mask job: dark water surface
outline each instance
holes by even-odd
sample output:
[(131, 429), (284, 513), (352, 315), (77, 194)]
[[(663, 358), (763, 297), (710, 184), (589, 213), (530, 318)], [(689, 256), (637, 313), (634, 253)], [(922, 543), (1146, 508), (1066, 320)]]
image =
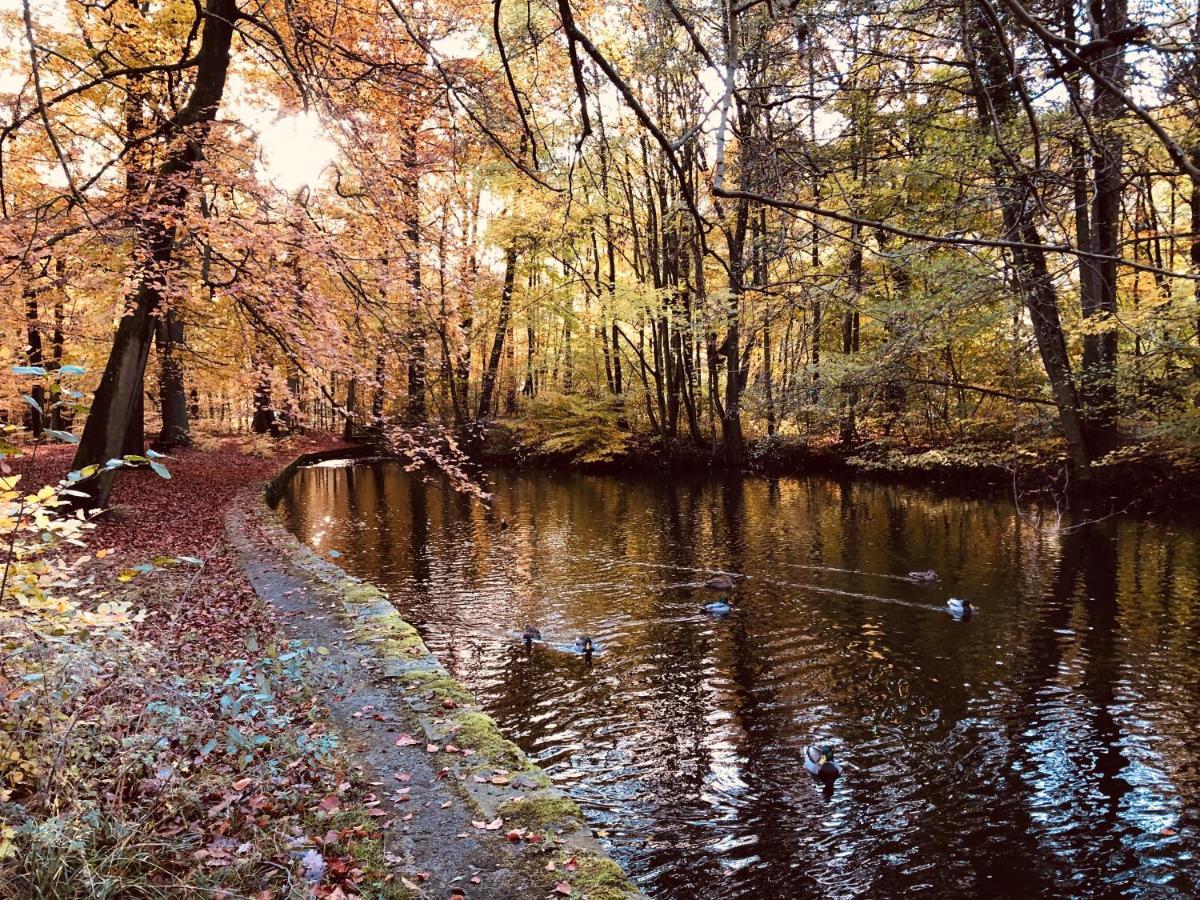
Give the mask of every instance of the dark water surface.
[[(292, 530), (359, 576), (377, 580), (449, 668), (473, 690), (502, 727), (578, 800), (615, 855), (654, 898), (958, 895), (1055, 896), (1194, 896), (1200, 893), (1200, 583), (1200, 530), (1193, 526), (1115, 518), (1073, 529), (1020, 517), (1004, 502), (939, 498), (919, 490), (813, 479), (675, 482), (539, 473), (493, 473), (493, 511), (434, 484), (422, 484), (391, 463), (302, 469), (282, 505)], [(813, 735), (832, 743), (846, 772), (829, 797), (804, 772), (800, 756)], [(528, 657), (511, 633), (535, 622), (552, 645), (588, 632), (601, 647), (591, 666), (575, 654), (540, 646)], [(715, 597), (697, 584), (717, 570), (742, 574), (733, 616), (718, 621), (700, 610)], [(951, 595), (973, 598), (980, 611), (969, 623), (952, 620), (943, 606)], [(936, 569), (944, 581), (928, 587), (899, 577), (917, 569)]]

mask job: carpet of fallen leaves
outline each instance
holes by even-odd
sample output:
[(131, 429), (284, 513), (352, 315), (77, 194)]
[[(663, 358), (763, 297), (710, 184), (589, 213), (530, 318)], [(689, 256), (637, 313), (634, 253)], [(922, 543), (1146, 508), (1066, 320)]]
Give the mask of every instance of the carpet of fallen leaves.
[[(0, 806), (18, 852), (0, 861), (0, 880), (39, 895), (284, 897), (407, 896), (407, 890), (390, 876), (376, 831), (376, 799), (358, 785), (305, 672), (305, 649), (285, 641), (268, 611), (246, 582), (223, 537), (225, 508), (237, 493), (268, 478), (297, 454), (338, 446), (331, 436), (303, 436), (275, 445), (233, 437), (205, 439), (205, 450), (184, 451), (164, 460), (172, 476), (167, 480), (145, 469), (120, 472), (109, 512), (89, 539), (92, 587), (98, 597), (127, 600), (147, 613), (134, 634), (137, 650), (124, 660), (99, 660), (61, 718), (70, 726), (61, 736), (47, 729), (47, 752), (70, 748), (55, 780)], [(23, 476), (22, 488), (58, 482), (69, 465), (71, 447), (52, 447), (10, 465)], [(64, 836), (78, 852), (59, 851)]]

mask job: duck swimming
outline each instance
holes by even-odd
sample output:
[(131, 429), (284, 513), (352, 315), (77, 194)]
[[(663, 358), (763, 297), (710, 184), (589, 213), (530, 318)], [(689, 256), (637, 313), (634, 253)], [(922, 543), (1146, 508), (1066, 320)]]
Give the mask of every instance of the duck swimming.
[(834, 754), (832, 749), (826, 745), (811, 745), (806, 748), (804, 764), (806, 770), (814, 777), (828, 784), (840, 777), (841, 769), (834, 761)]
[(707, 579), (704, 583), (705, 588), (712, 590), (722, 591), (731, 590), (736, 586), (733, 578), (726, 574), (721, 574)]
[(957, 619), (968, 619), (975, 612), (975, 608), (969, 599), (950, 598), (947, 602), (947, 606), (951, 615)]
[(908, 579), (916, 582), (929, 583), (940, 581), (940, 578), (936, 572), (932, 570), (922, 570), (918, 571), (912, 571), (907, 574)]
[(534, 641), (542, 642), (542, 637), (540, 630), (531, 625), (526, 625), (522, 632), (522, 639), (527, 649), (531, 648)]
[(723, 597), (718, 600), (704, 605), (703, 609), (708, 612), (719, 617), (725, 616), (731, 613), (733, 609), (732, 602), (728, 599)]
[(593, 639), (589, 636), (578, 636), (575, 641), (575, 649), (586, 656), (590, 657), (594, 651), (594, 644)]

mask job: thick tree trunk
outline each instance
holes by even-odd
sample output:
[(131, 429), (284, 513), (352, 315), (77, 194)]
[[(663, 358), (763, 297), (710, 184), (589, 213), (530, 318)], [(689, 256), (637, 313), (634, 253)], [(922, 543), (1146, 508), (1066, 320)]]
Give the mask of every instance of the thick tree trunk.
[[(238, 11), (235, 0), (207, 0), (195, 82), (187, 103), (168, 129), (173, 142), (158, 170), (149, 214), (136, 225), (134, 289), (127, 304), (128, 312), (122, 317), (73, 462), (74, 469), (101, 465), (124, 450), (131, 420), (141, 404), (145, 370), (153, 333), (155, 312), (162, 301), (165, 279), (172, 258), (176, 229), (171, 218), (188, 200), (192, 170), (201, 156), (207, 130), (222, 100), (229, 65), (231, 42)], [(89, 496), (87, 502), (94, 507), (104, 507), (110, 495), (114, 471), (106, 469), (75, 486)]]
[[(1115, 318), (1117, 311), (1117, 273), (1116, 258), (1120, 252), (1120, 225), (1123, 184), (1123, 140), (1117, 123), (1124, 110), (1122, 102), (1108, 90), (1097, 84), (1093, 108), (1093, 174), (1090, 243), (1086, 248), (1106, 258), (1082, 260), (1081, 268), (1090, 269), (1089, 276), (1081, 278), (1081, 302), (1084, 319), (1103, 319), (1098, 329), (1090, 329), (1084, 334), (1080, 394), (1085, 413), (1084, 427), (1090, 455), (1095, 459), (1115, 449), (1119, 445), (1117, 375), (1118, 336)], [(1097, 0), (1092, 5), (1096, 18), (1094, 40), (1127, 26), (1127, 0)], [(1095, 64), (1098, 73), (1117, 86), (1123, 86), (1125, 79), (1124, 44), (1105, 50)]]

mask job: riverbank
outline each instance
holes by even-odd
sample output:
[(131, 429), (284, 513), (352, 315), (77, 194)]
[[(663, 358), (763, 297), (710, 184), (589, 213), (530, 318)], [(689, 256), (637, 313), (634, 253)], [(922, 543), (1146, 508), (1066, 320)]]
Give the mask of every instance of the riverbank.
[[(22, 896), (445, 897), (628, 896), (631, 892), (616, 866), (592, 851), (575, 805), (558, 800), (518, 751), (494, 733), (450, 679), (413, 683), (436, 671), (427, 661), (406, 674), (402, 696), (385, 657), (394, 650), (408, 665), (427, 653), (416, 634), (387, 618), (389, 641), (348, 632), (329, 604), (370, 598), (377, 618), (391, 609), (361, 584), (347, 596), (328, 563), (298, 564), (305, 551), (265, 514), (260, 486), (299, 452), (339, 450), (336, 439), (310, 437), (285, 443), (226, 438), (166, 460), (171, 479), (138, 469), (118, 477), (111, 514), (71, 552), (70, 624), (14, 606), (3, 610), (3, 763), (0, 774), (0, 893)], [(69, 464), (70, 448), (58, 447), (12, 464), (25, 489), (55, 482)], [(496, 794), (492, 805), (472, 793), (476, 775)], [(437, 701), (427, 712), (441, 732), (422, 719), (417, 706)]]
[[(1094, 467), (1085, 485), (1070, 474), (1065, 446), (1054, 439), (1030, 446), (1005, 442), (967, 441), (943, 445), (918, 445), (887, 437), (848, 446), (833, 440), (809, 442), (799, 437), (777, 437), (749, 440), (744, 473), (773, 477), (817, 475), (930, 488), (953, 495), (1001, 497), (1024, 502), (1044, 501), (1063, 508), (1071, 501), (1086, 503), (1090, 512), (1105, 514), (1115, 512), (1189, 514), (1200, 497), (1200, 448), (1149, 442), (1119, 450)], [(718, 447), (701, 448), (688, 441), (661, 442), (646, 435), (627, 435), (617, 442), (608, 434), (603, 448), (583, 440), (534, 439), (520, 427), (502, 420), (490, 423), (483, 439), (474, 444), (473, 458), (482, 465), (556, 469), (631, 476), (686, 475), (727, 472)]]

